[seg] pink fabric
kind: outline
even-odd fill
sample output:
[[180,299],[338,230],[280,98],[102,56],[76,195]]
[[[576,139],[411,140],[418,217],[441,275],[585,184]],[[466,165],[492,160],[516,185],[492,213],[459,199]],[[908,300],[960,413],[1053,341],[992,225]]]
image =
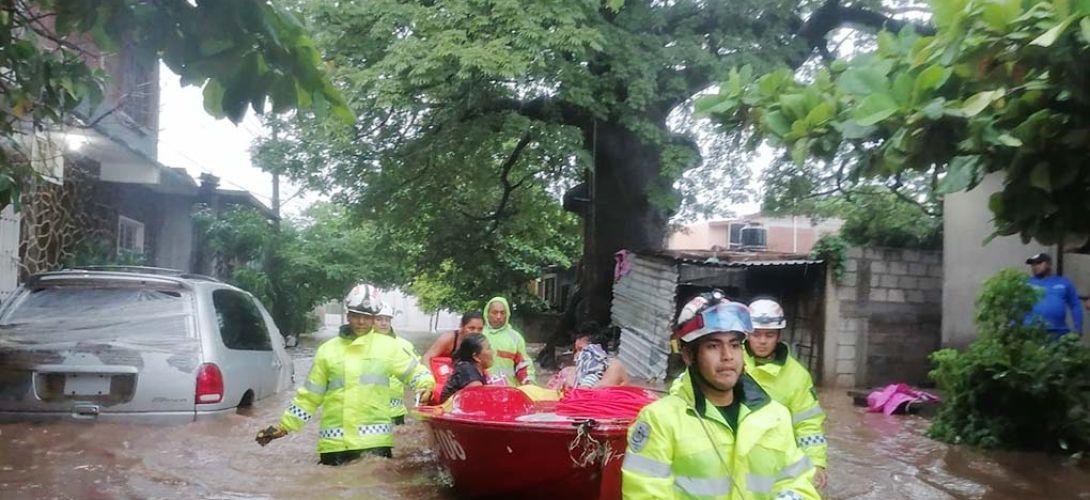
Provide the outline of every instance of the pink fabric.
[[932,394],[914,389],[905,384],[891,384],[882,389],[874,391],[869,394],[867,399],[869,412],[882,412],[887,415],[891,415],[896,412],[898,408],[905,404],[914,403],[936,402],[940,399]]
[[631,268],[631,258],[632,252],[623,249],[615,253],[615,271],[614,280],[615,282],[630,272]]

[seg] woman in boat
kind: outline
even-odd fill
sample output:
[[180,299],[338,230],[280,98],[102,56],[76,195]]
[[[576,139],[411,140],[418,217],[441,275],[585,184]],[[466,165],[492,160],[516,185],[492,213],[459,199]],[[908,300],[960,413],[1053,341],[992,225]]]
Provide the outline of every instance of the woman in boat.
[[440,396],[440,402],[444,402],[457,392],[465,387],[482,386],[488,383],[488,370],[493,364],[494,355],[488,340],[478,334],[463,339],[460,346],[454,354],[455,363],[454,372],[447,381]]
[[585,331],[575,341],[575,370],[573,386],[577,388],[584,388],[618,386],[627,385],[628,380],[627,371],[621,362],[608,356],[604,348],[606,340],[600,333]]
[[425,353],[422,358],[424,365],[430,367],[432,359],[438,357],[449,357],[453,359],[454,353],[460,344],[461,340],[469,336],[481,334],[484,327],[484,322],[482,313],[478,311],[473,311],[464,313],[461,319],[459,329],[441,334],[438,338]]

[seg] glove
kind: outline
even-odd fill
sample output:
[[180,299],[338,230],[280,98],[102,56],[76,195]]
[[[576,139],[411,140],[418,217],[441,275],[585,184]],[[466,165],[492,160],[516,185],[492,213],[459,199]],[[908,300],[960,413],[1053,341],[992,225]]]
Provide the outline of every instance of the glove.
[[285,436],[289,433],[277,425],[272,425],[258,432],[255,440],[260,446],[264,447],[272,441]]
[[427,391],[423,391],[416,393],[415,398],[416,406],[430,406],[433,392],[429,390]]

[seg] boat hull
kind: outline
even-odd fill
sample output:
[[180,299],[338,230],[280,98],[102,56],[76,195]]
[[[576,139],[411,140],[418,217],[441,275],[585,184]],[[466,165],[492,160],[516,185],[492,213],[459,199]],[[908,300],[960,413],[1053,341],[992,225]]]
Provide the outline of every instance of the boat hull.
[[565,422],[537,423],[477,421],[441,416],[425,419],[431,431],[435,452],[452,476],[455,490],[461,495],[478,498],[577,499],[621,499],[620,468],[626,443],[627,423],[616,422],[591,426],[585,423]]

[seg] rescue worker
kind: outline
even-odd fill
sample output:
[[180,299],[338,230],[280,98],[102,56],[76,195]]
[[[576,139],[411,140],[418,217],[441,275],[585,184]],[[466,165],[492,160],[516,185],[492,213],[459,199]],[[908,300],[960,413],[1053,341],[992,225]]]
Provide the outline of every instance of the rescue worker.
[[483,334],[490,344],[495,353],[495,360],[491,372],[495,375],[502,376],[508,385],[513,386],[533,383],[535,379],[535,370],[531,359],[527,353],[524,337],[510,325],[510,308],[507,300],[502,297],[495,297],[487,302],[484,312],[486,323]]
[[768,299],[757,299],[749,305],[754,331],[745,342],[746,351],[745,356],[746,370],[775,400],[788,408],[791,413],[796,443],[811,460],[816,468],[814,483],[819,490],[826,487],[827,446],[824,428],[825,415],[819,403],[810,372],[790,352],[787,344],[781,341],[781,331],[787,327],[783,308],[776,301]]
[[[397,335],[392,328],[393,308],[387,304],[383,304],[375,318],[374,328],[376,332],[383,334],[395,339],[403,350],[415,359],[419,359],[411,342]],[[396,378],[390,378],[390,406],[391,418],[395,425],[404,425],[407,413],[407,408],[404,402],[405,386]]]
[[752,378],[745,374],[742,343],[752,327],[748,309],[742,304],[726,301],[720,292],[711,292],[693,298],[678,315],[674,337],[681,342],[681,353],[688,372],[679,390],[645,407],[629,430],[627,448],[622,468],[622,492],[625,499],[697,498],[741,499],[815,499],[820,497],[811,482],[814,472],[810,459],[796,446],[789,411],[770,397]]
[[311,370],[278,424],[261,431],[256,440],[262,447],[273,440],[298,431],[321,410],[318,449],[321,465],[340,465],[354,460],[365,453],[392,458],[393,430],[389,409],[389,387],[391,378],[398,378],[426,401],[435,383],[429,371],[390,337],[373,333],[374,316],[382,308],[376,291],[371,285],[358,285],[345,298],[350,328],[341,330],[340,335],[323,343],[317,350]]

